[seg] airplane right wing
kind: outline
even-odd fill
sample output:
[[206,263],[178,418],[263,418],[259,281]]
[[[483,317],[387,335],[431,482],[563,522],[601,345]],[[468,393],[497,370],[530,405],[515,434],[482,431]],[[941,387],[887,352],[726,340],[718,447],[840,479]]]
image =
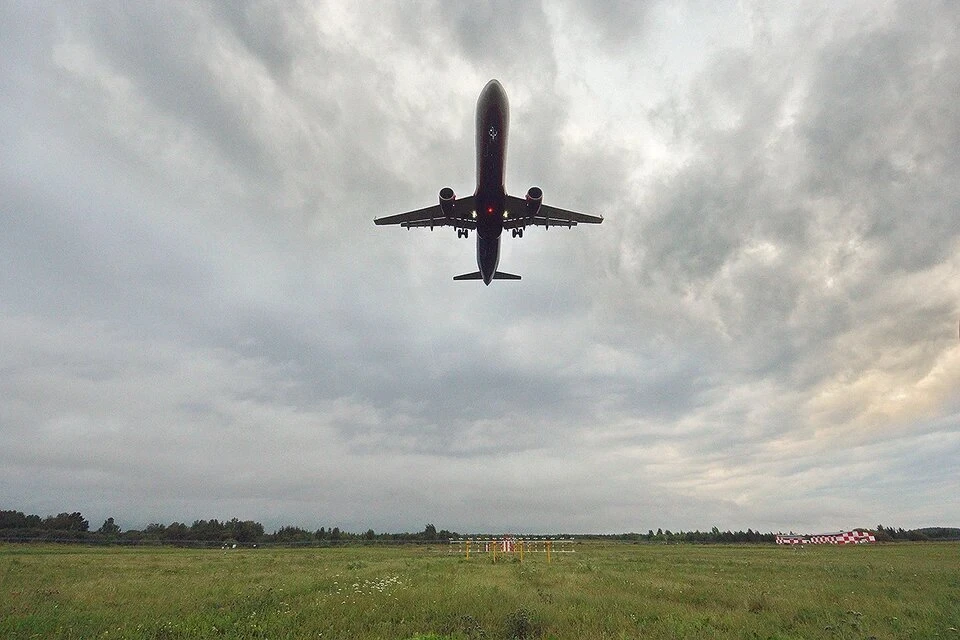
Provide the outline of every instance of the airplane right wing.
[[463,229],[476,229],[476,224],[472,214],[474,205],[472,196],[468,196],[455,201],[452,215],[446,215],[439,204],[417,210],[399,214],[381,217],[374,220],[376,225],[399,225],[407,228],[420,227],[451,226]]
[[515,229],[527,226],[543,226],[548,228],[552,226],[571,227],[581,224],[599,224],[603,222],[603,217],[575,212],[541,204],[537,212],[532,216],[527,214],[527,203],[525,199],[513,196],[507,196],[509,215],[502,226],[506,229]]
[[542,217],[551,221],[567,221],[577,223],[599,224],[603,222],[603,217],[580,213],[566,210],[546,205],[541,205],[539,209],[537,217]]

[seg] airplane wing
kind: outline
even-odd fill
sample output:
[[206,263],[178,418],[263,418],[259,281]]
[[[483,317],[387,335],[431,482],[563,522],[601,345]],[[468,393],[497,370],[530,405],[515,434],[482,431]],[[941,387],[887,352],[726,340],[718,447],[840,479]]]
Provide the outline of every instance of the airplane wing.
[[452,226],[459,228],[476,229],[476,224],[472,215],[474,207],[472,195],[456,200],[454,215],[448,216],[444,214],[439,204],[417,210],[399,214],[381,217],[374,220],[376,225],[399,225],[406,228],[419,227]]
[[526,199],[508,195],[507,200],[509,215],[502,226],[506,229],[519,228],[527,226],[543,226],[548,228],[554,226],[572,227],[578,224],[599,224],[603,222],[603,217],[575,212],[541,204],[536,214],[532,216],[526,214]]

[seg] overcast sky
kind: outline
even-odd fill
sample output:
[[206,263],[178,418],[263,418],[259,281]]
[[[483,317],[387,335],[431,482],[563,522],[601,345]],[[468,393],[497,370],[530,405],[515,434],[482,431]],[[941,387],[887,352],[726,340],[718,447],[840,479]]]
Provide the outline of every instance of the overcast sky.
[[[0,3],[0,508],[44,515],[79,509],[95,528],[110,515],[125,529],[212,517],[361,531],[420,531],[426,523],[461,532],[613,532],[700,528],[816,531],[857,526],[960,525],[960,13],[954,1],[671,2],[264,2],[211,2]],[[490,77],[501,80],[512,106],[506,188],[517,196],[537,184],[548,204],[605,216],[604,224],[504,235],[500,268],[524,276],[520,282],[453,282],[451,276],[476,269],[475,245],[447,228],[432,231],[373,226],[372,218],[431,205],[444,185],[469,195],[475,187],[474,112],[478,94]]]

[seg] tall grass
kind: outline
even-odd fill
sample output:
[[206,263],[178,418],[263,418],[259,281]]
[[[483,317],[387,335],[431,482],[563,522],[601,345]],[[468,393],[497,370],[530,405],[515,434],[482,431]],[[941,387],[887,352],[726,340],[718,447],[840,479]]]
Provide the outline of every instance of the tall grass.
[[199,550],[0,545],[0,638],[416,638],[420,639],[571,638],[960,638],[960,545],[950,543],[839,547],[786,548],[770,546],[674,546],[583,543],[571,554],[554,554],[550,565],[542,554],[527,554],[523,563],[507,555],[494,564],[488,556],[472,553],[469,560],[442,547]]

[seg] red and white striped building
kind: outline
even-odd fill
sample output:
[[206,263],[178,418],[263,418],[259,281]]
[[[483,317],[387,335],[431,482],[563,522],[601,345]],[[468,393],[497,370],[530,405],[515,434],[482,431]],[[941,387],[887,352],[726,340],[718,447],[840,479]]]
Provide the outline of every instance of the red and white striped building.
[[843,532],[829,533],[810,535],[778,534],[775,539],[777,544],[785,544],[789,545],[800,544],[853,544],[876,543],[875,536],[867,531],[854,530]]

